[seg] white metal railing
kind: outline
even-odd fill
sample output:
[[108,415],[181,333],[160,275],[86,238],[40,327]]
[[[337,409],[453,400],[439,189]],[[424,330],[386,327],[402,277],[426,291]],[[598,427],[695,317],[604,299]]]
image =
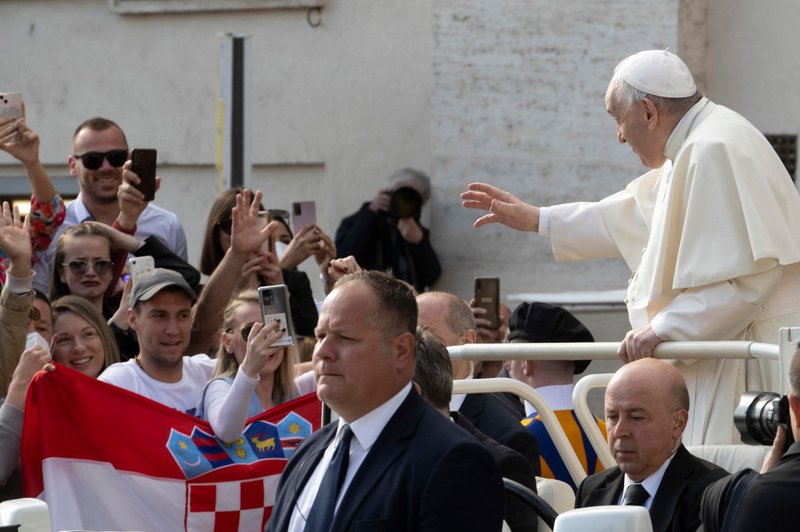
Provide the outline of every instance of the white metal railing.
[[[789,391],[788,369],[800,343],[800,327],[780,328],[777,345],[750,341],[727,341],[663,342],[657,345],[653,354],[654,358],[685,360],[708,359],[759,359],[774,360],[779,363],[780,393],[785,394]],[[471,344],[447,347],[452,360],[491,361],[522,360],[617,360],[618,342],[597,342],[593,343],[533,343]],[[453,393],[510,392],[523,398],[535,406],[546,428],[576,484],[586,475],[553,412],[541,396],[530,387],[512,379],[471,379],[464,381],[455,380]],[[579,380],[573,393],[573,402],[576,413],[604,467],[615,466],[614,461],[586,403],[586,396],[590,388],[606,386],[609,375],[588,375]],[[581,472],[575,470],[576,463]]]
[[586,473],[553,411],[542,396],[531,387],[519,381],[504,378],[453,380],[453,394],[504,392],[510,392],[523,398],[535,406],[547,430],[566,466],[576,486],[586,477]]

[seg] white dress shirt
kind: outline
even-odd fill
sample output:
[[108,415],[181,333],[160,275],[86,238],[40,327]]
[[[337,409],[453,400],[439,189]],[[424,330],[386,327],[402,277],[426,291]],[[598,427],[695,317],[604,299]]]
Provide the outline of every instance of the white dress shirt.
[[[342,499],[360,466],[385,427],[410,392],[411,386],[410,382],[395,395],[380,406],[349,424],[353,434],[351,442],[347,473],[339,493],[336,507],[337,511]],[[299,496],[293,510],[287,532],[303,532],[306,524],[306,517],[311,509],[324,476],[341,439],[343,426],[349,423],[346,419],[339,418],[336,436],[326,450]]]

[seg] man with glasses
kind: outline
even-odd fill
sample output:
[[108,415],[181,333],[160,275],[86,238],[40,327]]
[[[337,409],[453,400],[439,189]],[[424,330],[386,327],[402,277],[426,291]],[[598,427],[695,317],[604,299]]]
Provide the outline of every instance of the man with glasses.
[[[73,136],[73,151],[68,160],[71,175],[77,178],[80,189],[78,197],[68,205],[64,222],[42,260],[36,266],[37,275],[34,280],[34,287],[46,292],[49,287],[57,239],[65,227],[89,220],[93,220],[116,227],[124,232],[133,233],[141,240],[153,235],[157,237],[171,250],[183,259],[187,259],[186,237],[180,221],[174,213],[143,201],[127,182],[134,174],[124,167],[128,157],[128,144],[124,133],[116,123],[105,118],[95,117],[80,123]],[[126,172],[130,176],[123,177]],[[121,199],[124,207],[120,207]]]

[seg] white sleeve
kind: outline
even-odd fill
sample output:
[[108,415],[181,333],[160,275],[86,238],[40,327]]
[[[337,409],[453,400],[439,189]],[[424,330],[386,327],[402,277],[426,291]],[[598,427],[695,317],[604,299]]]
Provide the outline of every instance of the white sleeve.
[[550,235],[553,252],[557,261],[570,261],[603,258],[615,258],[621,256],[617,246],[608,229],[599,203],[585,202],[579,202],[550,206],[547,210],[546,233],[542,231],[542,214],[540,210],[540,233]]
[[302,396],[314,392],[316,389],[316,380],[313,371],[309,371],[302,374],[295,379],[295,384],[298,396]]
[[678,341],[701,340],[721,340],[734,338],[743,331],[761,309],[763,304],[780,282],[782,277],[781,268],[773,268],[768,271],[700,287],[684,290],[653,318],[650,324],[655,334],[663,340]]
[[204,409],[207,418],[217,437],[224,442],[232,442],[242,436],[248,415],[249,406],[251,398],[260,379],[248,377],[240,367],[231,385],[223,379],[216,379],[209,383],[204,398]]

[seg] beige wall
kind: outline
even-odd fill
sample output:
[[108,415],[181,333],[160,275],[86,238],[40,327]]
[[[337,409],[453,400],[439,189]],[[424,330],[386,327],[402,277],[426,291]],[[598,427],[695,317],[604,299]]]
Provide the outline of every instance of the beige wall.
[[[3,90],[22,90],[28,105],[29,124],[42,135],[42,157],[55,176],[65,176],[72,129],[88,116],[105,115],[120,122],[133,145],[158,147],[163,187],[155,202],[178,213],[186,226],[191,261],[198,258],[207,209],[216,194],[214,97],[218,63],[216,35],[220,32],[250,33],[253,46],[253,107],[254,186],[265,190],[268,207],[287,207],[292,200],[317,199],[319,222],[332,235],[341,219],[371,197],[395,169],[410,165],[430,172],[435,187],[430,208],[424,213],[446,271],[437,287],[468,297],[474,275],[500,275],[503,293],[620,288],[629,275],[618,261],[556,265],[546,239],[497,227],[471,228],[475,213],[461,209],[458,195],[471,180],[488,180],[538,204],[597,199],[617,190],[644,170],[628,148],[616,143],[613,123],[604,111],[603,96],[611,70],[619,59],[640,49],[669,47],[685,55],[711,97],[740,111],[767,132],[797,133],[800,112],[794,98],[800,75],[795,26],[800,14],[796,0],[771,0],[769,9],[745,0],[577,0],[570,2],[523,0],[329,0],[318,28],[308,26],[304,9],[132,16],[113,13],[105,0],[0,1],[0,68]],[[0,153],[0,175],[19,175],[19,169],[7,155]]]

